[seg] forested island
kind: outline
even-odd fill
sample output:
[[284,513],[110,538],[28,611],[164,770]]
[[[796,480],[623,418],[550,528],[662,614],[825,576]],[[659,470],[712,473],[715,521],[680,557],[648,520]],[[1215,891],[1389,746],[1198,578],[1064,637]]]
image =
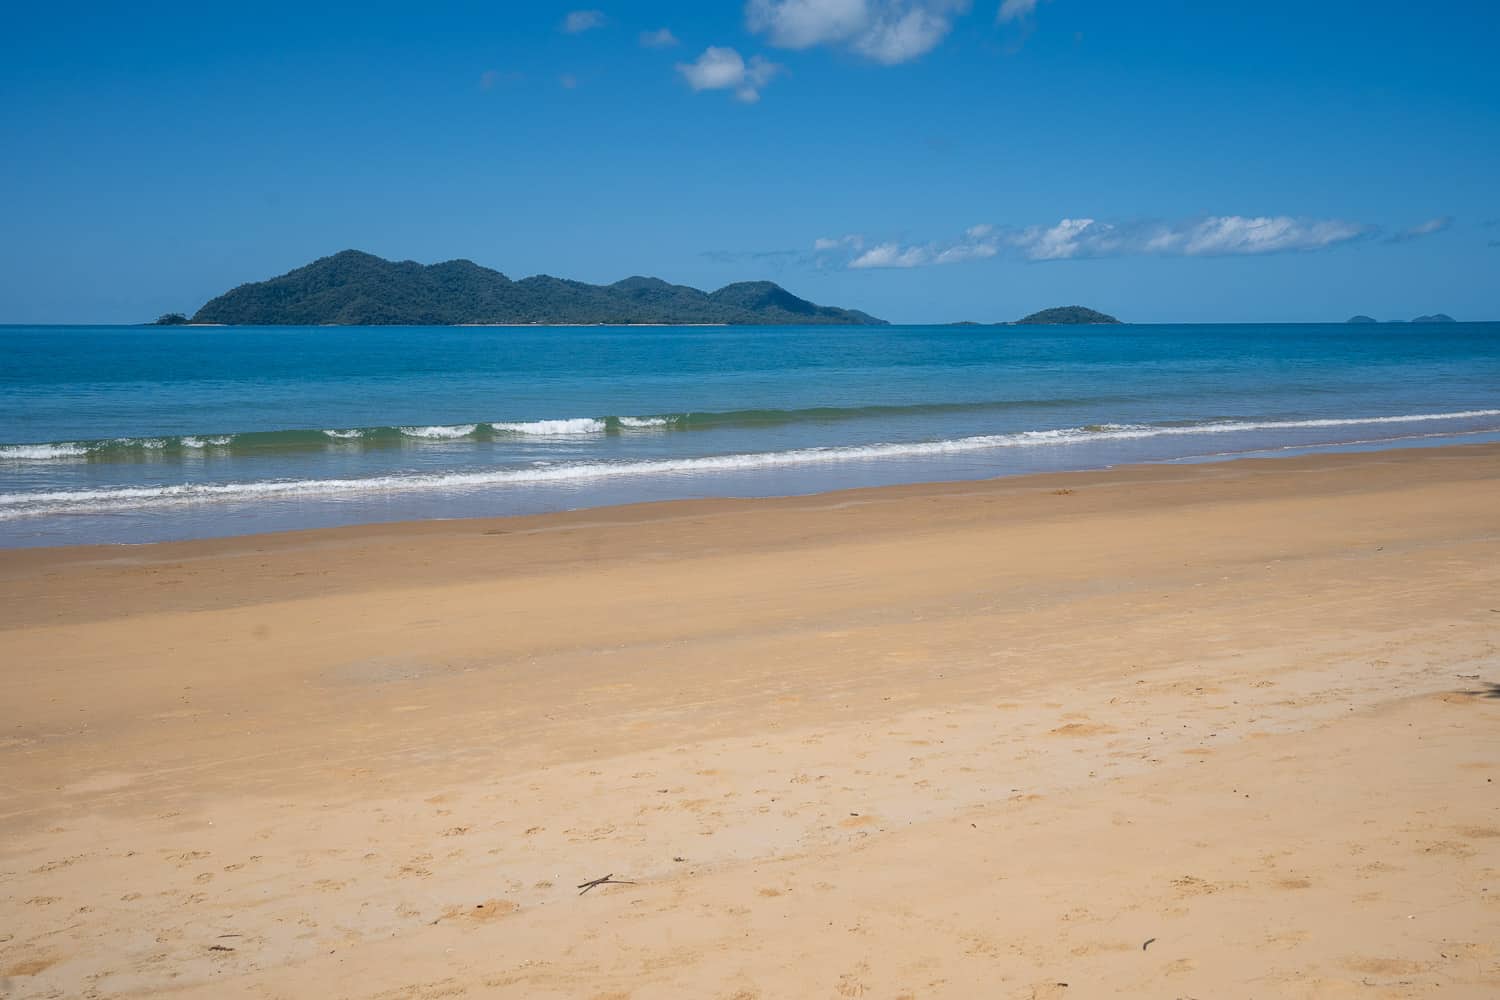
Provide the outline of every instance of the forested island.
[[1076,325],[1121,324],[1120,320],[1110,315],[1081,306],[1069,306],[1048,308],[1014,321],[985,324],[972,321],[964,321],[948,324],[954,326],[974,326],[1039,325]]
[[[726,324],[767,325],[808,324],[882,325],[886,322],[861,311],[816,305],[768,281],[734,283],[711,293],[649,277],[633,277],[608,285],[595,285],[542,275],[516,280],[464,259],[425,266],[413,261],[394,262],[356,250],[346,250],[269,280],[244,284],[211,300],[190,319],[193,324],[282,325]],[[170,315],[159,322],[177,323]]]
[[1073,325],[1118,324],[1122,322],[1115,317],[1092,309],[1076,305],[1044,309],[1031,314],[1015,322],[1019,325]]

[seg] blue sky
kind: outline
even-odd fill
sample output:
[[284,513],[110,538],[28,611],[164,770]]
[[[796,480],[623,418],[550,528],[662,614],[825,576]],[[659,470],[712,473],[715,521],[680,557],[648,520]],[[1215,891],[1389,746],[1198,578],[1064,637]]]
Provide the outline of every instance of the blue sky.
[[426,263],[463,256],[516,277],[542,272],[601,283],[640,273],[707,288],[767,277],[804,296],[906,322],[1009,319],[1044,306],[1081,302],[1139,322],[1340,320],[1355,312],[1396,319],[1441,309],[1463,319],[1500,318],[1500,7],[1488,2],[1130,2],[1123,0],[755,0],[748,2],[490,3],[23,5],[9,14],[0,45],[0,322],[136,322],[169,310],[193,311],[213,294],[348,247]]

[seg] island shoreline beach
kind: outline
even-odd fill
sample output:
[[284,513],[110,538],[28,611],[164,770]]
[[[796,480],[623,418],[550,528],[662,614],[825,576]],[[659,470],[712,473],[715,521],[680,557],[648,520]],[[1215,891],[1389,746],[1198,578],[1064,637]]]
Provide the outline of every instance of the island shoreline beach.
[[0,772],[0,991],[9,996],[675,997],[1493,996],[1500,980],[1500,444],[1070,472],[766,499],[674,501],[520,517],[382,524],[168,543],[0,550]]

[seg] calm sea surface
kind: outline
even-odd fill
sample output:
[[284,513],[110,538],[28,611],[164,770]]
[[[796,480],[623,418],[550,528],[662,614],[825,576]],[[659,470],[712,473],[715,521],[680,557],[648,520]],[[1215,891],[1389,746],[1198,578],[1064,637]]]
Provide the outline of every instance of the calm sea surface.
[[1177,326],[940,328],[262,328],[0,327],[0,546],[152,541],[399,519],[525,513],[669,498],[794,494],[860,486],[1295,451],[1500,440],[1500,323],[1440,325]]

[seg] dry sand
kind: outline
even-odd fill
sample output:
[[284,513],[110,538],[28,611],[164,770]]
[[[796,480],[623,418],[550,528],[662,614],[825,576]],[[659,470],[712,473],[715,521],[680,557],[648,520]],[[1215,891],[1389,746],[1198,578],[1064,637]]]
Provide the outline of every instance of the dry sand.
[[[0,552],[0,996],[774,998],[778,997],[1500,997],[1500,447],[1484,446],[1103,472],[757,501],[676,503],[532,518],[384,526],[157,546]],[[606,873],[633,883],[574,888]]]

